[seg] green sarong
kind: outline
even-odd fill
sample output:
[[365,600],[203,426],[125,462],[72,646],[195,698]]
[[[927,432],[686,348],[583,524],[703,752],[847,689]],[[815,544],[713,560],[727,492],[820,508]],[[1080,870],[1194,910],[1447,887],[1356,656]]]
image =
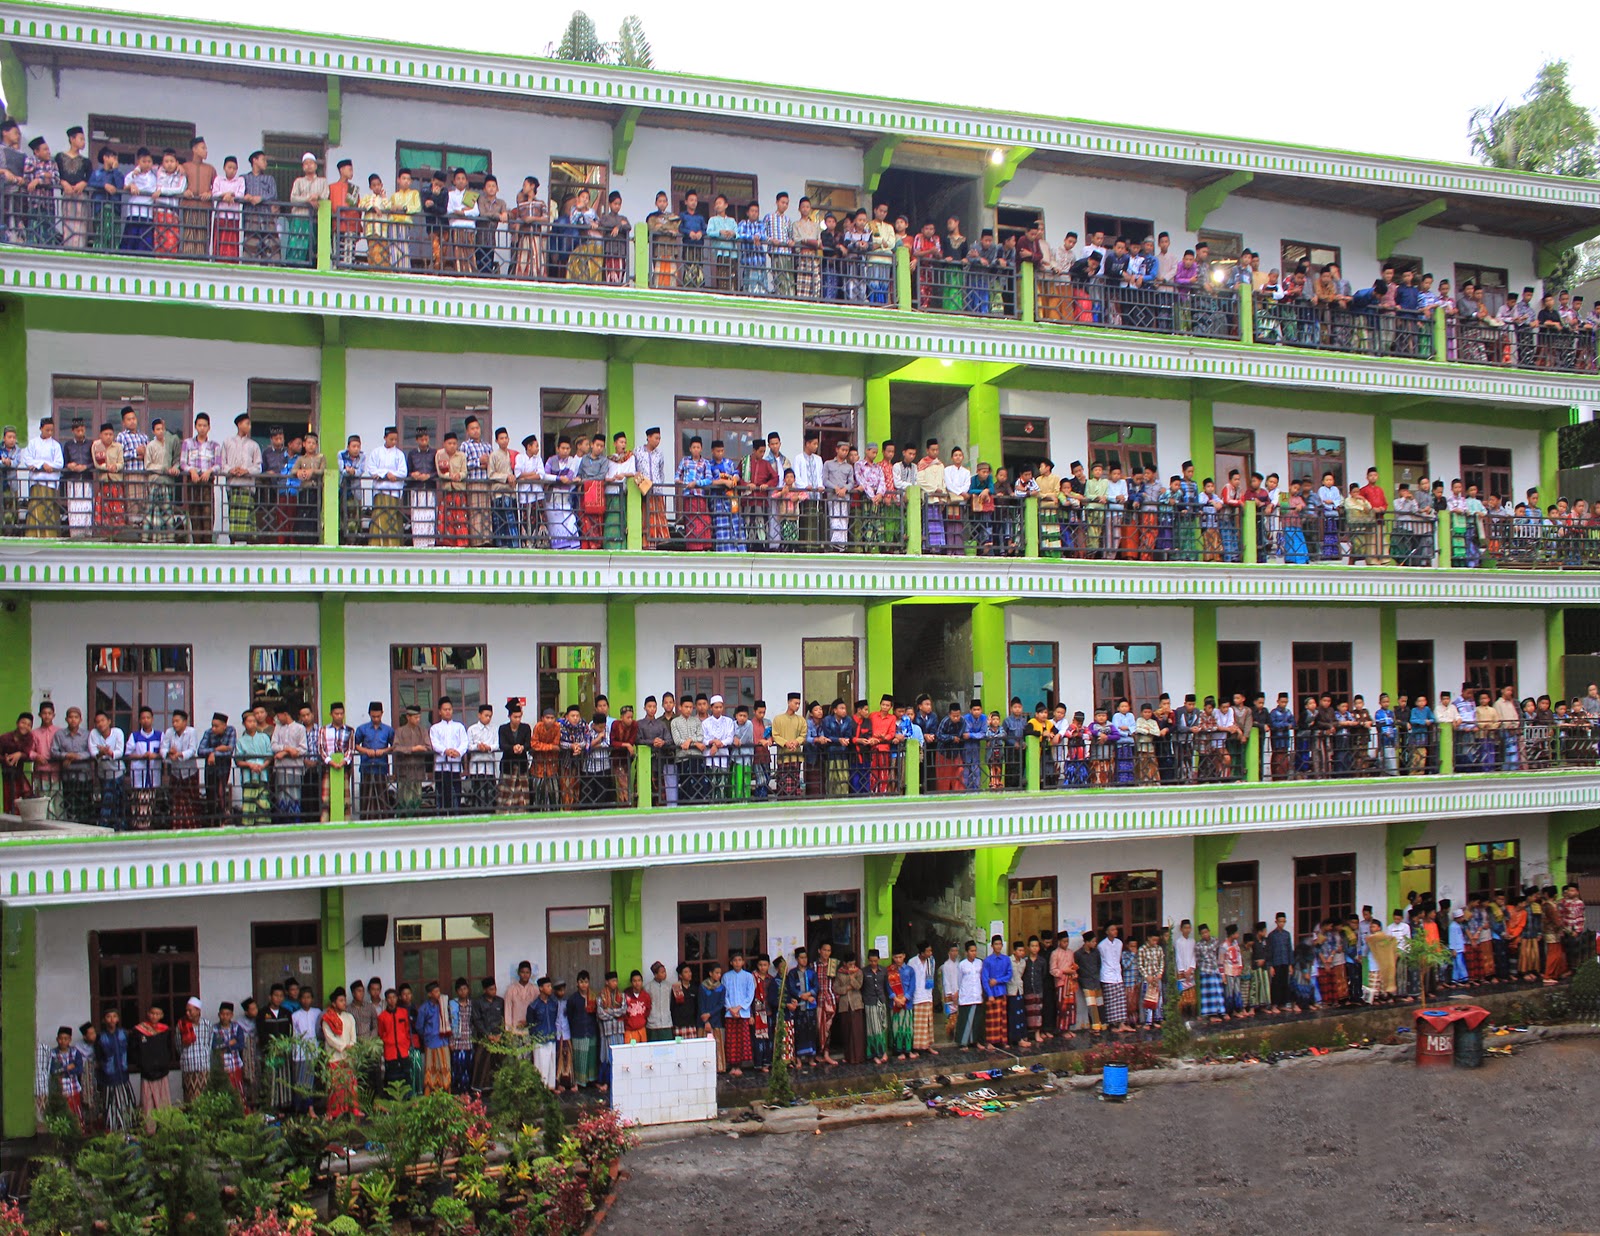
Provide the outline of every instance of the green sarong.
[[895,1055],[902,1055],[909,1053],[912,1049],[914,1021],[913,1010],[909,1002],[905,1009],[891,1012],[890,1019],[890,1048]]
[[594,1083],[597,1076],[598,1050],[598,1040],[594,1038],[572,1039],[573,1083],[580,1087]]
[[869,1058],[875,1059],[887,1054],[887,1030],[888,1018],[887,1007],[882,1004],[865,1005],[866,1053]]

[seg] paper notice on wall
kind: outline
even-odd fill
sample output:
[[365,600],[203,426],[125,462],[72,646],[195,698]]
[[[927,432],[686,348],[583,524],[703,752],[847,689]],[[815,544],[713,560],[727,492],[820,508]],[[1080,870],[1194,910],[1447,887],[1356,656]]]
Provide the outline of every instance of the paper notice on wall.
[[591,937],[588,941],[588,951],[590,956],[599,956],[603,955],[604,947],[604,940],[600,937]]
[[879,935],[874,937],[873,946],[878,952],[881,958],[887,960],[890,955],[889,937],[886,935]]
[[1001,920],[992,920],[989,927],[989,936],[991,940],[996,936],[1004,936],[1005,932],[1005,927]]
[[298,972],[303,976],[311,976],[314,972],[314,957],[307,955],[303,955],[298,958]]

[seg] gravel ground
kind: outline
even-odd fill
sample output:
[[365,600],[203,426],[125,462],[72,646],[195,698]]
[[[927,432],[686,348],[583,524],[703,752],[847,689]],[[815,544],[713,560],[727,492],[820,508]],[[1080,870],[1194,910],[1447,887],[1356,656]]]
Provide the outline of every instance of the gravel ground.
[[1274,1071],[1210,1084],[1156,1086],[1111,1106],[1084,1092],[1065,1093],[982,1121],[944,1117],[801,1135],[702,1136],[642,1147],[624,1160],[629,1176],[604,1227],[607,1236],[663,1236],[670,1233],[742,1236],[759,1227],[793,1236],[1102,1232],[1365,1234],[1399,1229],[1499,1234],[1517,1231],[1600,1232],[1600,1209],[1588,1176],[1600,1138],[1600,1040],[1589,1038],[1530,1045],[1512,1057],[1491,1057],[1483,1069],[1418,1070],[1409,1062]]

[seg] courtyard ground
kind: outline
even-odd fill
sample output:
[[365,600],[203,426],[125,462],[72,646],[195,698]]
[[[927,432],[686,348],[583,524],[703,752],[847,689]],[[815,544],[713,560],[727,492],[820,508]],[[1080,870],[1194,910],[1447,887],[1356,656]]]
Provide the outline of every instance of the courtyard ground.
[[1511,1056],[1491,1056],[1483,1069],[1418,1069],[1410,1062],[1372,1061],[1338,1067],[1279,1069],[1203,1084],[1153,1086],[1119,1105],[1099,1102],[1090,1091],[1067,1091],[981,1121],[944,1116],[809,1134],[704,1135],[645,1145],[624,1160],[628,1176],[604,1228],[608,1236],[716,1235],[765,1230],[796,1236],[1076,1233],[1370,1233],[1399,1230],[1459,1233],[1600,1232],[1593,1168],[1600,1135],[1600,1038],[1578,1038],[1526,1045]]

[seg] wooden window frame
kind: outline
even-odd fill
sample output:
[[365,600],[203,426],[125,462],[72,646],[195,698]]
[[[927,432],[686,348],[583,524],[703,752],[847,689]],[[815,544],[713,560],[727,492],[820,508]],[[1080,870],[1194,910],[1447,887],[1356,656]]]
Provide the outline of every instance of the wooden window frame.
[[[1054,875],[1009,878],[1007,884],[1007,944],[1020,938],[1025,941],[1032,932],[1024,931],[1013,919],[1017,907],[1048,905],[1049,930],[1055,933],[1059,920],[1059,878]],[[1035,884],[1043,888],[1048,887],[1048,896],[1020,897],[1021,886]]]
[[[708,460],[711,455],[711,441],[728,436],[719,430],[723,424],[734,425],[733,420],[723,421],[724,409],[729,409],[728,415],[744,415],[732,413],[731,408],[735,406],[754,408],[755,423],[750,435],[752,446],[758,440],[764,442],[763,401],[756,399],[731,398],[687,395],[674,396],[672,448],[674,466],[689,455],[687,438],[694,435],[685,433],[680,422],[686,417],[692,421],[708,421],[713,428],[709,435],[702,430],[698,431],[703,439],[704,455]],[[730,449],[726,457],[737,462],[745,456]]]
[[[1400,868],[1400,895],[1403,907],[1407,891],[1407,873],[1425,871],[1429,873],[1425,886],[1414,889],[1421,895],[1425,893],[1437,893],[1437,846],[1406,847],[1402,852]],[[1427,862],[1423,864],[1408,861],[1412,855],[1427,854]],[[1384,917],[1388,917],[1387,911],[1397,907],[1385,907]]]
[[[684,688],[685,676],[704,675],[714,677],[729,674],[742,674],[748,671],[732,667],[722,667],[714,665],[708,668],[680,665],[681,654],[687,649],[707,648],[713,650],[729,648],[755,649],[756,655],[752,700],[764,698],[762,683],[762,644],[675,644],[674,649],[674,694],[680,702],[687,694],[692,700],[697,691]],[[728,698],[726,691],[720,691],[724,694],[727,715],[732,716],[741,699]],[[713,662],[720,659],[713,655]],[[717,692],[707,691],[708,695]]]
[[[194,701],[194,647],[189,644],[130,643],[126,644],[93,644],[87,646],[86,728],[92,728],[99,683],[134,679],[136,698],[132,701],[133,715],[127,722],[114,714],[112,724],[122,729],[125,736],[134,732],[137,725],[138,709],[150,702],[150,692],[154,684],[181,679],[185,684],[183,709],[188,712],[193,723]],[[128,649],[141,650],[148,648],[181,649],[188,669],[151,673],[137,667],[144,658],[125,655]],[[122,663],[134,668],[97,669],[96,651],[113,648],[123,649]],[[164,731],[170,723],[170,711],[163,707],[154,709],[157,728]]]
[[[258,700],[269,703],[269,713],[277,700],[284,699],[309,705],[318,719],[322,717],[320,706],[318,650],[317,645],[268,645],[252,644],[248,651],[247,673],[249,686],[248,697],[253,704]],[[272,670],[257,668],[257,653],[286,652],[297,654],[309,654],[308,668],[299,668]],[[308,685],[308,692],[297,695],[280,692],[269,692],[258,689],[259,680],[269,677],[304,679]]]
[[[460,161],[451,161],[450,155],[482,156],[486,164],[483,172],[469,172],[469,188],[481,191],[486,177],[494,174],[492,150],[445,142],[396,140],[395,145],[395,180],[390,184],[396,184],[400,170],[410,171],[413,178],[413,188],[420,192],[429,188],[432,171],[437,170],[445,173],[447,189],[452,187],[450,172]],[[435,170],[431,165],[402,162],[401,155],[405,148],[427,149],[438,154],[441,166]],[[282,190],[287,195],[287,187]]]
[[316,942],[306,950],[314,957],[314,968],[310,976],[294,975],[303,985],[310,985],[320,1001],[325,1001],[327,993],[322,991],[321,957],[322,925],[320,919],[255,920],[250,923],[251,945],[251,964],[252,986],[264,993],[257,999],[264,999],[266,990],[270,990],[270,981],[262,989],[259,973],[261,954],[280,952],[287,950],[259,943],[258,932],[264,928],[312,928],[315,934]]
[[1477,264],[1457,262],[1453,264],[1453,275],[1452,292],[1458,296],[1466,281],[1472,280],[1481,290],[1485,289],[1484,277],[1489,275],[1498,276],[1498,282],[1488,287],[1484,302],[1491,314],[1496,313],[1507,298],[1512,295],[1508,269]]
[[[818,936],[813,933],[813,925],[838,920],[854,923],[854,938],[858,941],[857,960],[865,968],[867,951],[873,944],[864,937],[865,921],[862,890],[846,888],[805,892],[802,897],[802,937],[811,959],[815,959]],[[856,910],[855,914],[811,914],[810,899],[814,897],[846,896],[856,897]],[[841,945],[834,941],[834,957],[840,957],[848,950],[848,945]],[[885,953],[881,959],[886,966],[890,960]]]
[[[1210,461],[1212,478],[1220,489],[1226,482],[1225,470],[1218,461],[1223,454],[1243,459],[1245,465],[1240,469],[1246,479],[1256,468],[1256,443],[1254,430],[1223,427],[1216,427],[1213,431],[1213,449]],[[1224,450],[1218,439],[1223,434],[1236,435],[1248,441],[1248,450]],[[1206,473],[1202,471],[1200,477],[1202,483]],[[1287,491],[1287,482],[1283,487]]]
[[[1127,698],[1133,711],[1137,714],[1146,698],[1153,708],[1158,703],[1162,688],[1162,644],[1158,641],[1139,640],[1124,642],[1096,642],[1091,645],[1091,674],[1094,681],[1095,709],[1105,707],[1108,712],[1114,711],[1118,699]],[[1136,695],[1132,685],[1132,676],[1136,668],[1145,672],[1155,672],[1159,689],[1148,697]],[[1103,671],[1109,673],[1121,672],[1125,688],[1108,698],[1099,695],[1099,677]],[[1129,660],[1128,653],[1132,647],[1150,647],[1156,649],[1154,662],[1140,662],[1137,667]],[[1097,653],[1102,648],[1121,649],[1122,659],[1118,662],[1100,662]]]
[[[604,945],[598,970],[587,967],[593,987],[596,991],[604,983],[604,975],[612,968],[611,907],[602,905],[585,904],[547,907],[545,927],[545,972],[550,973],[554,956],[553,940],[558,936],[572,937],[585,936],[601,938]],[[560,913],[578,911],[592,912],[597,909],[603,911],[606,923],[600,928],[589,927],[585,930],[556,931],[552,926],[552,916]],[[571,975],[551,974],[556,981],[567,981],[571,990],[576,992],[577,972]],[[625,980],[620,984],[625,990],[629,983]]]
[[[1084,246],[1089,244],[1093,234],[1097,230],[1104,232],[1107,238],[1105,247],[1109,253],[1118,238],[1126,238],[1131,245],[1135,243],[1141,244],[1146,236],[1155,237],[1158,231],[1152,219],[1119,215],[1105,212],[1085,211],[1081,241]],[[1091,220],[1114,221],[1116,225],[1115,229],[1094,227]]]
[[[710,924],[685,924],[682,917],[683,908],[687,905],[715,905],[720,907],[719,913],[724,916],[717,919],[716,924],[723,947],[717,963],[726,968],[730,950],[725,928],[730,924],[743,927],[760,922],[760,946],[757,951],[765,951],[769,928],[768,898],[764,896],[720,898],[701,900],[681,900],[676,903],[675,918],[677,933],[679,963],[690,965],[695,982],[700,982],[713,959],[689,960],[685,932],[705,927]],[[760,903],[761,911],[759,920],[750,918],[729,919],[725,917],[729,906],[739,902]]]
[[575,396],[582,397],[583,403],[579,408],[587,408],[591,401],[595,412],[596,432],[606,439],[609,447],[606,398],[604,390],[556,387],[540,388],[540,421],[539,426],[540,446],[546,458],[555,454],[557,442],[561,435],[574,439],[574,459],[576,455],[576,436],[560,425],[553,429],[547,423],[550,417],[564,421],[571,420],[557,405]]
[[[819,433],[819,457],[825,461],[834,457],[837,442],[841,440],[864,449],[866,443],[857,440],[861,430],[861,405],[841,404],[803,403],[802,408],[802,431],[800,448],[811,432]],[[817,420],[824,417],[838,417],[846,422],[843,426],[833,425],[818,426]]]
[[[97,436],[101,422],[109,422],[120,432],[121,422],[118,412],[121,406],[133,406],[138,416],[140,431],[148,435],[151,431],[151,423],[158,414],[166,424],[169,438],[182,439],[191,435],[195,414],[193,380],[122,378],[60,373],[51,375],[51,414],[58,427],[58,439],[69,440],[71,421],[79,415],[69,410],[89,402],[97,409],[86,423],[87,437],[91,440]],[[188,387],[188,403],[182,406],[182,426],[173,426],[171,417],[180,413],[167,403],[153,404],[148,391],[152,385]],[[92,401],[80,401],[56,394],[56,383],[63,381],[92,382],[97,383],[97,394]],[[106,399],[105,388],[109,386],[142,386],[144,394],[129,398]]]
[[[755,173],[692,167],[673,166],[670,170],[668,193],[670,203],[674,209],[681,209],[681,204],[688,192],[694,191],[708,218],[711,203],[719,193],[729,201],[729,218],[742,221],[749,203],[755,200],[762,208],[761,214],[766,213],[759,191],[759,176]],[[749,182],[750,193],[734,198],[719,183],[719,177],[731,181]],[[700,187],[701,183],[707,186],[703,191]]]
[[[401,679],[415,679],[432,675],[435,702],[447,694],[443,680],[450,674],[457,676],[482,674],[483,686],[478,702],[491,702],[488,691],[487,644],[469,644],[447,645],[427,643],[391,643],[388,649],[388,665],[390,678],[391,708],[390,715],[403,724],[405,715],[400,690]],[[403,648],[474,648],[482,650],[482,670],[467,670],[447,671],[443,668],[421,670],[397,668],[395,664],[395,652]],[[460,711],[456,715],[458,720],[471,714],[464,710],[476,706],[458,695],[451,695],[453,706]],[[437,719],[431,712],[424,714],[423,724],[430,725]]]
[[[413,449],[416,429],[429,415],[434,419],[425,426],[429,429],[431,449],[439,450],[446,432],[456,432],[459,437],[465,437],[465,420],[468,415],[477,415],[492,433],[493,422],[493,388],[465,385],[401,382],[395,384],[395,422],[401,436],[401,450]],[[430,409],[421,403],[407,404],[402,402],[402,391],[438,391],[438,408]],[[474,401],[461,409],[452,409],[448,402],[450,391],[468,392]],[[460,417],[459,425],[451,419],[458,412]],[[482,403],[476,402],[476,396],[481,391]]]
[[[1343,271],[1342,246],[1293,239],[1282,239],[1280,243],[1280,274],[1291,274],[1300,261],[1307,261],[1312,273],[1318,273],[1326,265],[1337,265]],[[1311,257],[1314,252],[1333,253],[1332,260],[1318,260]],[[1304,256],[1291,259],[1288,252],[1291,247],[1305,250]]]
[[[119,168],[132,167],[137,149],[143,145],[151,150],[159,166],[161,150],[169,144],[179,153],[181,162],[186,160],[191,152],[191,143],[198,134],[197,125],[189,121],[169,120],[104,113],[96,114],[88,114],[86,122],[88,141],[85,152],[93,161],[95,166],[99,167],[98,152],[103,147],[109,147],[118,154]],[[136,126],[140,135],[128,145],[111,138],[100,136],[101,129],[108,124]],[[187,137],[174,141],[152,136],[152,129],[157,126],[172,126],[175,131],[187,131]]]
[[[1221,682],[1226,676],[1223,669],[1228,668],[1254,666],[1255,691],[1245,691],[1247,702],[1254,699],[1255,694],[1263,692],[1260,673],[1261,661],[1259,641],[1243,640],[1220,640],[1217,645],[1218,656],[1219,704],[1223,696],[1227,696],[1231,703],[1231,693],[1222,688]],[[1254,647],[1255,657],[1246,659],[1223,659],[1222,650],[1225,646],[1231,649]]]
[[[1222,890],[1226,888],[1241,888],[1248,887],[1252,890],[1250,911],[1248,921],[1236,920],[1242,932],[1252,932],[1260,914],[1260,863],[1256,860],[1225,861],[1215,865],[1215,876],[1219,898],[1218,923],[1209,924],[1215,939],[1225,938],[1225,928],[1220,905]],[[1251,878],[1224,878],[1224,872],[1234,868],[1242,874],[1244,869],[1249,869]]]
[[[415,914],[397,915],[394,920],[393,975],[397,989],[402,981],[402,955],[407,952],[447,952],[451,942],[445,933],[445,923],[452,918],[488,919],[488,933],[485,939],[486,961],[485,974],[445,975],[442,969],[439,981],[442,989],[459,977],[467,977],[474,995],[479,992],[482,978],[498,978],[495,957],[495,915],[491,913],[469,913],[465,914]],[[411,922],[425,922],[431,920],[439,921],[441,932],[439,941],[425,941],[414,944],[402,943],[399,938],[400,924]],[[422,994],[414,988],[414,999],[420,999]]]
[[[1309,474],[1313,488],[1320,487],[1323,472],[1334,472],[1336,484],[1343,492],[1350,482],[1348,455],[1348,441],[1345,437],[1302,432],[1289,432],[1286,437],[1286,454],[1289,476],[1284,483]],[[1309,451],[1294,451],[1293,444],[1296,439],[1307,439],[1311,445]],[[1321,444],[1338,442],[1337,451],[1323,449]],[[1337,467],[1330,467],[1328,461],[1337,461]],[[1301,472],[1298,468],[1305,468],[1308,472]],[[1297,467],[1296,460],[1302,461]]]
[[[862,205],[864,195],[862,186],[810,180],[805,182],[804,196],[811,200],[815,211],[818,215],[839,212],[851,214]],[[852,202],[849,207],[828,205],[823,205],[820,200],[824,196],[831,197],[834,190],[844,191],[852,195]]]
[[1487,689],[1497,700],[1503,686],[1517,686],[1519,641],[1514,640],[1470,640],[1463,643],[1463,681],[1472,683],[1475,689]]
[[[1129,477],[1137,455],[1141,477],[1145,461],[1142,456],[1148,451],[1148,462],[1156,464],[1159,476],[1158,427],[1152,423],[1090,420],[1087,424],[1087,444],[1086,465],[1091,472],[1094,463],[1101,462],[1105,469],[1104,476],[1108,480],[1113,463],[1122,469],[1125,480]],[[1102,437],[1109,430],[1116,430],[1117,441],[1114,447],[1096,442],[1097,430]],[[1149,430],[1151,441],[1147,444],[1130,441],[1130,435],[1136,430]],[[1106,459],[1100,459],[1097,453],[1106,455]]]
[[[591,206],[597,210],[596,200],[603,203],[609,194],[612,170],[610,161],[604,158],[553,156],[549,158],[547,181],[544,186],[548,203],[548,210],[551,218],[556,217],[560,209],[560,200],[557,193],[558,180],[569,187],[564,193],[570,191],[574,196],[578,188],[588,188],[591,193]],[[570,165],[578,165],[603,169],[604,173],[601,183],[571,181],[563,172],[558,176],[557,168]]]
[[[1319,855],[1298,855],[1293,860],[1295,934],[1297,938],[1310,934],[1321,921],[1331,917],[1342,923],[1358,909],[1357,878],[1357,856],[1353,851]],[[1313,911],[1301,902],[1302,888],[1316,883],[1323,891],[1321,908],[1314,911],[1318,916],[1316,923],[1310,923],[1305,916]],[[1348,902],[1335,902],[1329,894],[1331,882],[1345,878],[1349,881]],[[1304,875],[1300,873],[1300,863],[1321,862],[1326,866],[1321,872]],[[1347,868],[1334,870],[1325,865],[1341,860],[1348,860]]]
[[267,158],[267,173],[273,176],[280,200],[288,201],[294,183],[303,173],[302,154],[309,152],[317,156],[318,174],[331,182],[336,177],[328,165],[328,134],[318,134],[279,132],[263,132],[261,146]]
[[[253,437],[266,442],[266,430],[270,423],[282,423],[287,429],[296,430],[302,428],[293,418],[303,414],[308,416],[304,428],[320,436],[320,384],[315,381],[295,379],[252,378],[248,380],[246,410],[251,417]],[[308,389],[310,396],[309,408],[256,398],[257,385],[263,385],[299,385]],[[344,449],[344,442],[335,445],[330,453],[336,456],[338,450]]]
[[[1437,685],[1437,663],[1434,651],[1435,640],[1396,640],[1396,665],[1397,675],[1407,673],[1407,667],[1425,666],[1428,681],[1423,693],[1430,702],[1436,698]],[[1400,655],[1409,646],[1421,646],[1425,644],[1429,652],[1426,658]],[[1416,692],[1410,691],[1405,693],[1414,696]],[[1394,687],[1399,690],[1398,680]]]
[[[1015,673],[1018,669],[1031,670],[1049,666],[1055,686],[1043,702],[1051,709],[1062,700],[1060,677],[1060,647],[1058,641],[1028,640],[1008,640],[1006,645],[1007,669],[1006,700],[1018,695],[1014,685]],[[1018,647],[1032,647],[1048,649],[1049,661],[1032,661],[1014,660],[1011,650]],[[1023,698],[1023,705],[1031,718],[1033,704],[1037,702]]]
[[[588,695],[592,702],[602,691],[602,645],[598,642],[576,641],[540,641],[536,647],[536,688],[539,696],[533,703],[534,715],[531,724],[538,721],[546,704],[545,681],[547,675],[558,676],[557,698],[551,704],[559,718],[563,713],[559,676],[589,677],[592,687]],[[568,668],[545,664],[545,651],[564,647],[587,648],[594,652],[593,670]],[[585,710],[581,702],[584,693],[580,690],[577,697],[581,713],[586,722],[592,714],[593,708]],[[528,701],[524,700],[525,712]]]
[[[1156,901],[1155,913],[1152,919],[1138,924],[1141,938],[1152,930],[1159,931],[1163,924],[1164,900],[1164,877],[1161,869],[1137,869],[1124,871],[1095,872],[1091,875],[1090,900],[1090,921],[1097,931],[1102,930],[1102,916],[1099,911],[1102,906],[1116,905],[1122,912],[1113,917],[1105,917],[1105,923],[1116,922],[1120,924],[1120,938],[1126,943],[1134,932],[1134,926],[1127,911],[1132,898],[1153,895]],[[1145,874],[1153,875],[1155,879],[1153,888],[1107,892],[1098,891],[1103,881],[1109,878],[1126,878]]]
[[[1502,892],[1509,898],[1520,894],[1522,875],[1521,843],[1516,839],[1505,839],[1498,841],[1466,844],[1463,852],[1466,896],[1492,897]],[[1486,850],[1492,854],[1494,846],[1509,846],[1509,855],[1498,859],[1492,857],[1473,859],[1472,854],[1473,849]],[[1494,879],[1495,869],[1503,866],[1509,868],[1503,881],[1497,883]],[[1480,881],[1482,887],[1474,888],[1474,874],[1487,875],[1487,879]]]
[[[1294,681],[1291,701],[1297,713],[1306,698],[1315,695],[1330,694],[1336,705],[1341,699],[1350,700],[1353,687],[1353,644],[1343,641],[1296,641],[1291,644],[1291,671]],[[1302,687],[1301,670],[1317,670],[1317,688],[1313,690]],[[1330,671],[1343,669],[1345,684],[1342,690],[1329,681]],[[1346,650],[1344,657],[1326,655],[1328,648],[1342,648]],[[1319,649],[1315,656],[1309,654],[1302,656],[1298,649]]]
[[[1512,476],[1513,454],[1510,448],[1463,445],[1459,451],[1459,475],[1464,487],[1474,484],[1478,486],[1480,499],[1485,499],[1493,492],[1514,507],[1515,502],[1512,490]],[[1469,452],[1479,455],[1479,461],[1469,462]]]
[[[1425,477],[1432,478],[1431,467],[1431,453],[1427,443],[1393,443],[1391,451],[1391,460],[1396,484],[1404,482],[1413,486],[1413,492],[1420,502],[1422,494],[1415,494],[1415,486]],[[1399,452],[1402,447],[1420,452],[1420,456],[1414,455],[1401,456]],[[1404,475],[1409,471],[1415,475]]]
[[[90,1018],[97,1027],[102,1023],[104,1012],[115,1007],[122,1017],[123,1026],[131,1035],[133,1027],[159,999],[170,1024],[175,1024],[189,997],[200,995],[200,957],[198,928],[194,926],[116,929],[109,931],[91,930],[87,937],[89,968],[89,1000]],[[105,997],[100,994],[100,969],[106,965],[134,964],[138,970],[138,991],[132,998],[137,1005],[137,1017],[129,1019],[125,1006],[128,999],[120,996]],[[186,992],[172,991],[163,996],[154,992],[152,985],[154,967],[158,964],[188,960],[191,968],[191,986]],[[194,942],[192,950],[158,954],[149,947],[150,937],[175,932],[192,932]],[[110,955],[110,960],[100,949],[101,937],[125,933],[138,933],[142,945],[136,953]],[[166,1007],[169,1000],[174,1007]]]

